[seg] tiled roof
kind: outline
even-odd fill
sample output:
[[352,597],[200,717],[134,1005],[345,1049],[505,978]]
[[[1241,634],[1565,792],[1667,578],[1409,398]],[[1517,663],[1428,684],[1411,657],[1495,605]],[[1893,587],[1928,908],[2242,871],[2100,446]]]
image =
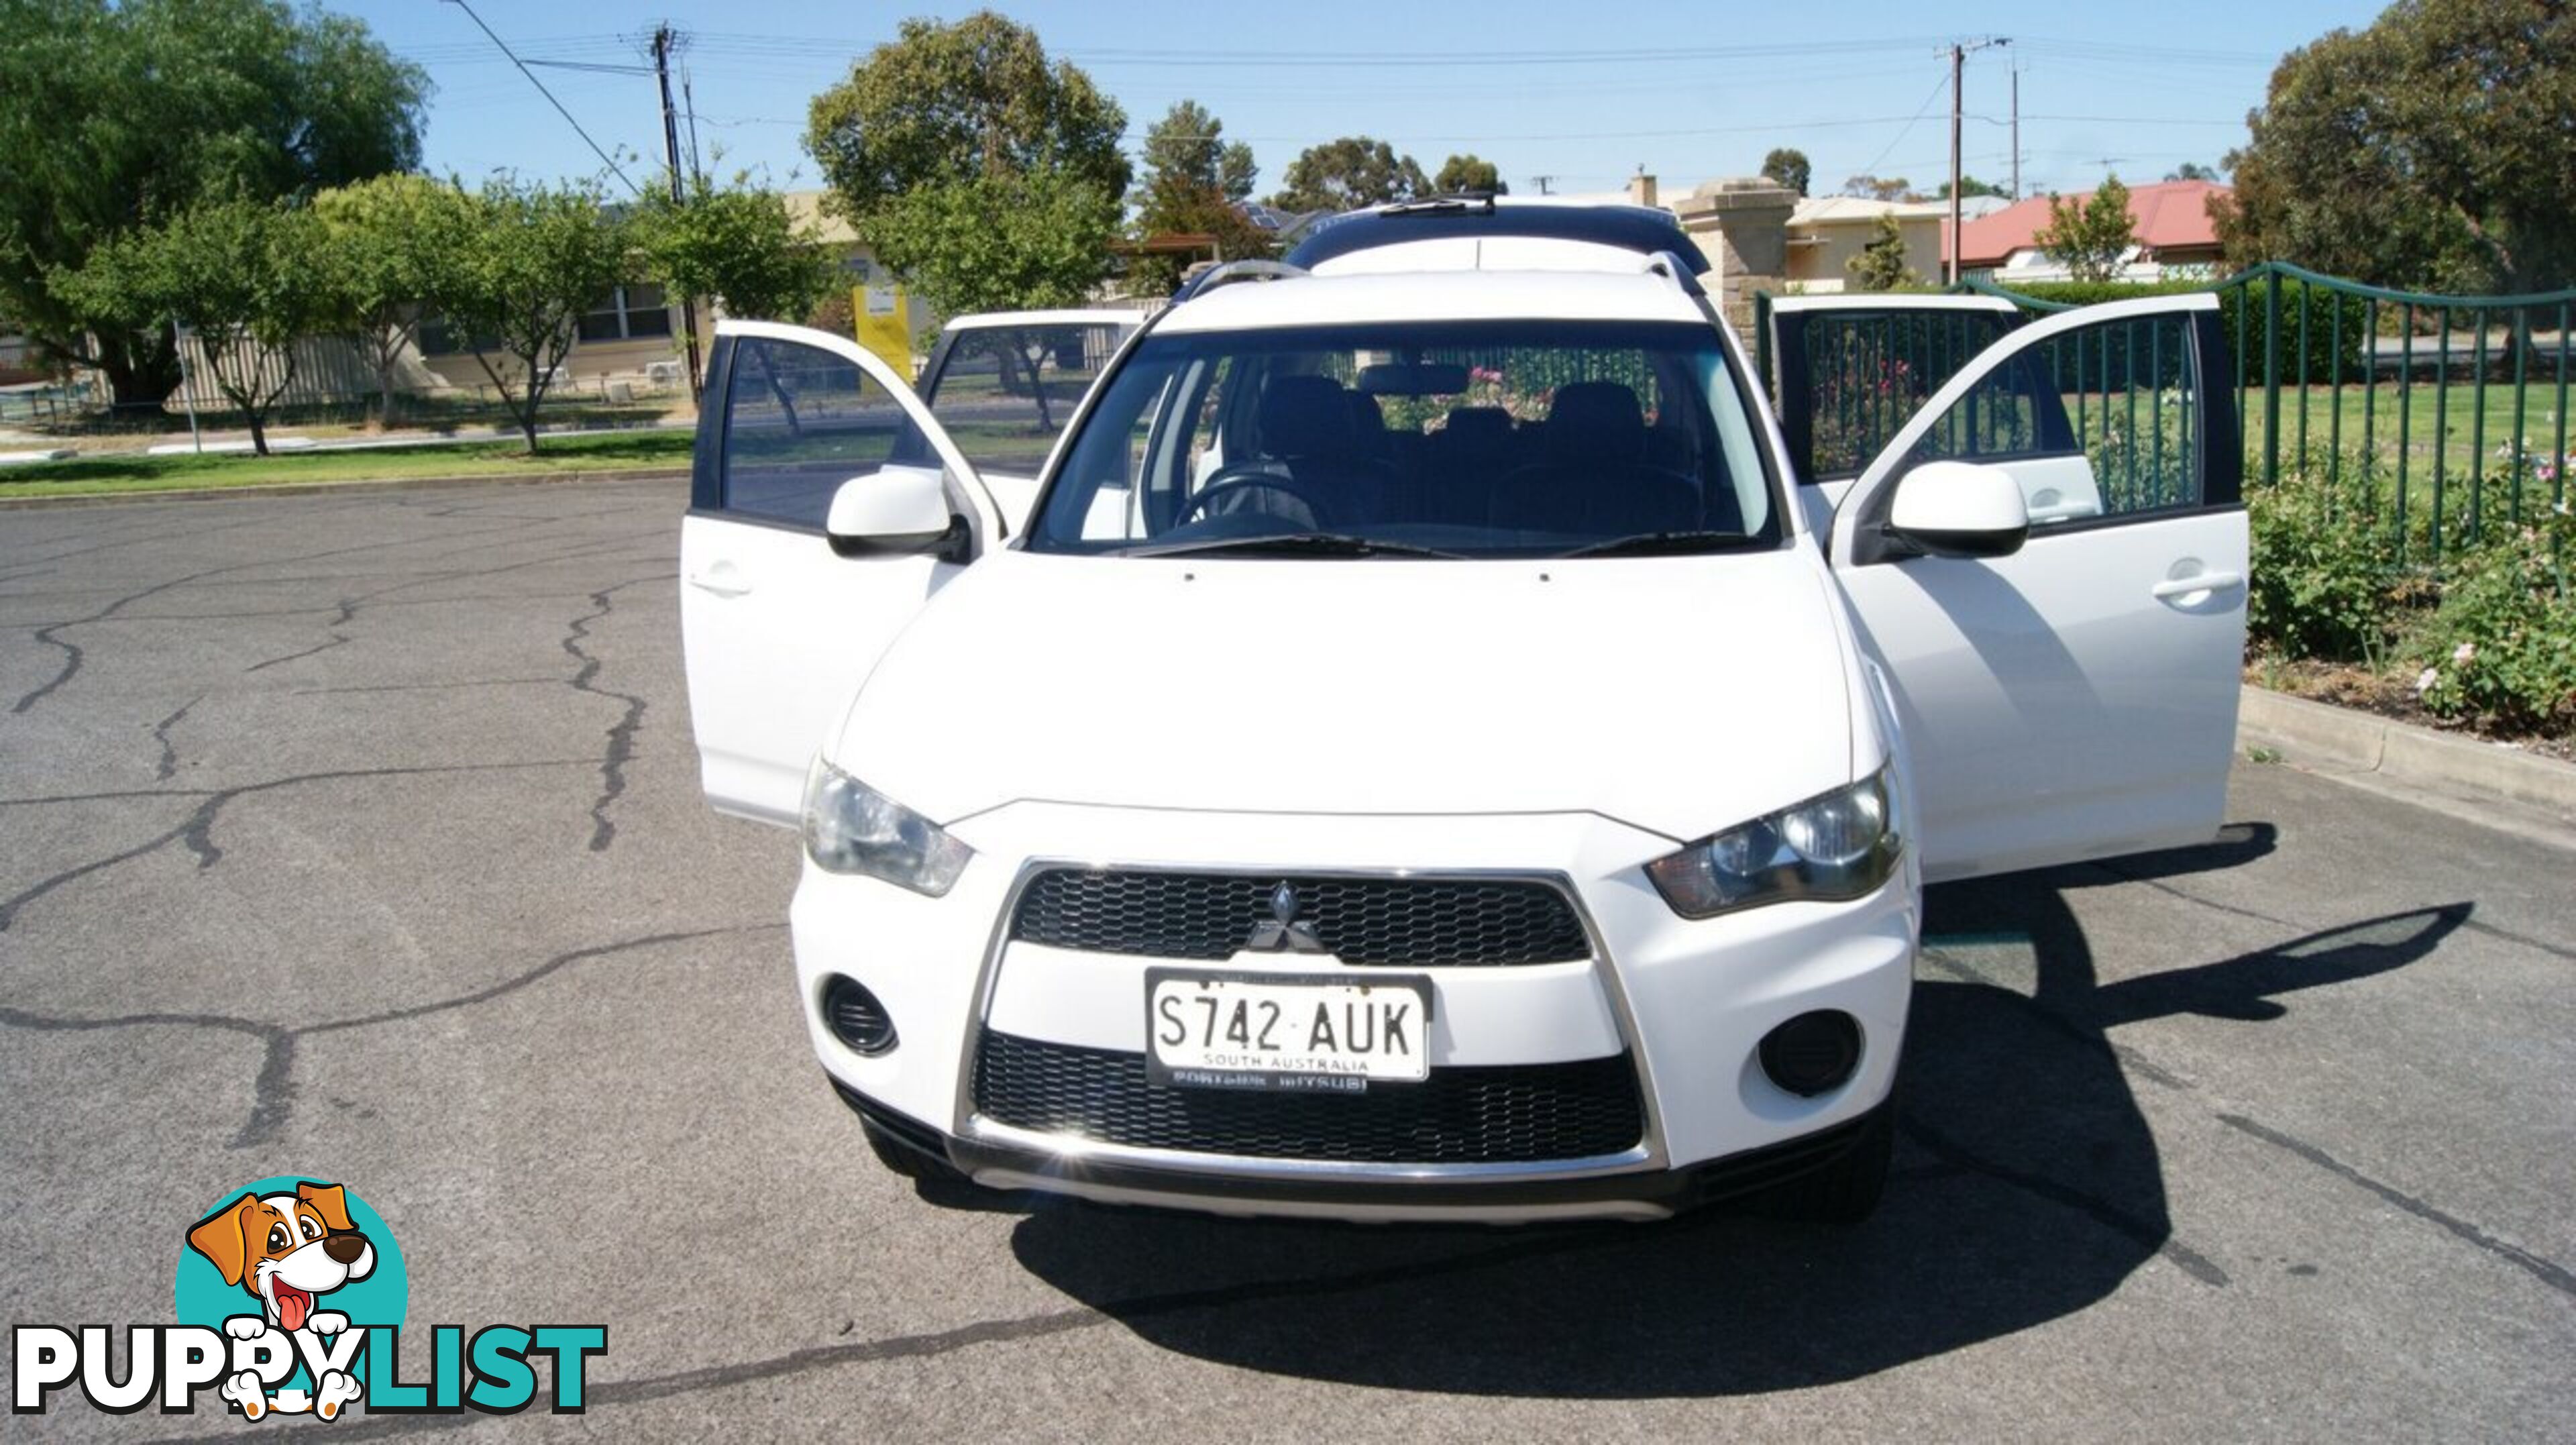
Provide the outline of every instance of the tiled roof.
[[[2173,181],[2130,187],[2129,211],[2140,243],[2148,252],[2217,245],[2217,240],[2206,206],[2211,195],[2227,193],[2230,188],[2207,181]],[[2048,196],[2033,196],[1962,226],[1961,265],[1971,268],[2002,265],[2014,252],[2033,247],[2035,234],[2047,225],[2051,215]],[[2078,198],[2089,199],[2090,191]]]

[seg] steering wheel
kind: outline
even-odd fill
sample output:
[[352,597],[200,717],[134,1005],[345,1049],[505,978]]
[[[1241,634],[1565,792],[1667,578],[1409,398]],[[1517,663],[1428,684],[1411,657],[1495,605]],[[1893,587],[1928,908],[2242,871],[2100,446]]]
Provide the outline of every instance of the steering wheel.
[[1211,502],[1219,497],[1254,490],[1266,489],[1286,496],[1304,507],[1317,527],[1328,526],[1327,511],[1311,495],[1277,475],[1249,466],[1222,469],[1189,499],[1175,520],[1174,525],[1186,524],[1191,518],[1205,512]]

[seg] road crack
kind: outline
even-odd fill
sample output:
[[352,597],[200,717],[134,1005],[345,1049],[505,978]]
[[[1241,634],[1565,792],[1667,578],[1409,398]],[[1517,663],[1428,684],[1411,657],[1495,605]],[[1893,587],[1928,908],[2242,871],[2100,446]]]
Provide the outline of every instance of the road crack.
[[[22,907],[78,879],[145,855],[178,840],[197,858],[199,871],[213,867],[222,858],[222,849],[214,842],[213,829],[224,808],[239,797],[312,782],[460,773],[584,765],[585,759],[535,761],[327,771],[295,775],[215,790],[90,795],[100,797],[160,796],[199,797],[199,803],[186,820],[141,844],[64,869],[32,884],[0,902],[0,934],[9,931]],[[7,800],[11,804],[75,801],[67,797]]]
[[612,615],[614,594],[627,587],[671,579],[675,574],[666,573],[619,582],[588,595],[594,610],[570,620],[561,648],[581,664],[568,684],[573,690],[619,702],[624,711],[608,729],[600,767],[601,789],[590,810],[593,827],[588,846],[591,852],[604,852],[614,840],[615,826],[606,813],[626,789],[626,769],[634,755],[634,742],[648,707],[642,696],[594,685],[603,663],[582,645],[589,639],[591,625]]
[[156,768],[156,780],[166,781],[174,776],[178,765],[178,752],[169,735],[171,729],[186,717],[192,708],[204,700],[205,694],[201,693],[155,725],[152,731],[161,751]]
[[784,930],[783,922],[660,932],[564,951],[498,983],[442,1000],[376,1013],[301,1025],[215,1014],[160,1012],[98,1018],[52,1016],[0,1005],[0,1026],[39,1032],[88,1032],[130,1028],[189,1027],[239,1034],[259,1040],[264,1053],[253,1083],[252,1106],[229,1147],[243,1150],[272,1143],[292,1120],[298,1089],[293,1073],[300,1040],[315,1035],[398,1024],[449,1011],[473,1007],[516,992],[579,963],[677,942]]

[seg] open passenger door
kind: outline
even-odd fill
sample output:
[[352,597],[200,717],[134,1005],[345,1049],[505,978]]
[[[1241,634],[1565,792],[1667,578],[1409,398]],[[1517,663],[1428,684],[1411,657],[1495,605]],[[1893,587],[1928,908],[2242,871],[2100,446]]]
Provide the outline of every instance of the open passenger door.
[[[691,505],[681,533],[681,592],[685,671],[706,799],[719,811],[787,825],[796,822],[809,763],[870,667],[931,594],[1004,535],[1003,515],[975,472],[904,379],[850,338],[793,326],[728,320],[717,327],[694,455]],[[852,487],[924,491],[934,483],[948,504],[954,532],[933,548],[843,554],[825,528],[836,498]]]
[[1761,340],[1769,385],[1811,529],[1822,534],[1832,510],[1868,463],[1939,388],[2022,320],[2012,302],[1987,295],[1861,292],[1778,297],[1769,302],[1767,328]]
[[947,322],[915,389],[1002,506],[1005,522],[1014,529],[1024,524],[1044,465],[1089,388],[1147,317],[1140,310],[1070,309],[969,314]]
[[[2243,459],[2215,297],[2200,294],[2094,305],[2017,328],[1967,362],[1917,409],[1851,485],[1833,516],[1829,555],[1873,661],[1882,669],[1911,757],[1926,878],[1957,878],[2207,841],[2222,821],[2240,683],[2249,540],[2240,494]],[[2027,539],[2007,555],[1967,556],[1891,520],[1943,488],[1978,488],[2028,518]]]

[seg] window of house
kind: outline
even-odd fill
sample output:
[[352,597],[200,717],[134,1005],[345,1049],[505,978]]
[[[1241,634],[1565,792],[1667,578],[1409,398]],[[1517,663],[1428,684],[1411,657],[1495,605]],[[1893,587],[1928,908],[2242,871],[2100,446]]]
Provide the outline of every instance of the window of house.
[[475,350],[494,351],[498,346],[498,338],[490,336],[473,337],[437,312],[425,312],[419,322],[416,345],[423,356],[439,356],[456,355]]
[[578,320],[578,339],[588,342],[667,337],[673,332],[667,303],[660,285],[638,283],[613,288]]

